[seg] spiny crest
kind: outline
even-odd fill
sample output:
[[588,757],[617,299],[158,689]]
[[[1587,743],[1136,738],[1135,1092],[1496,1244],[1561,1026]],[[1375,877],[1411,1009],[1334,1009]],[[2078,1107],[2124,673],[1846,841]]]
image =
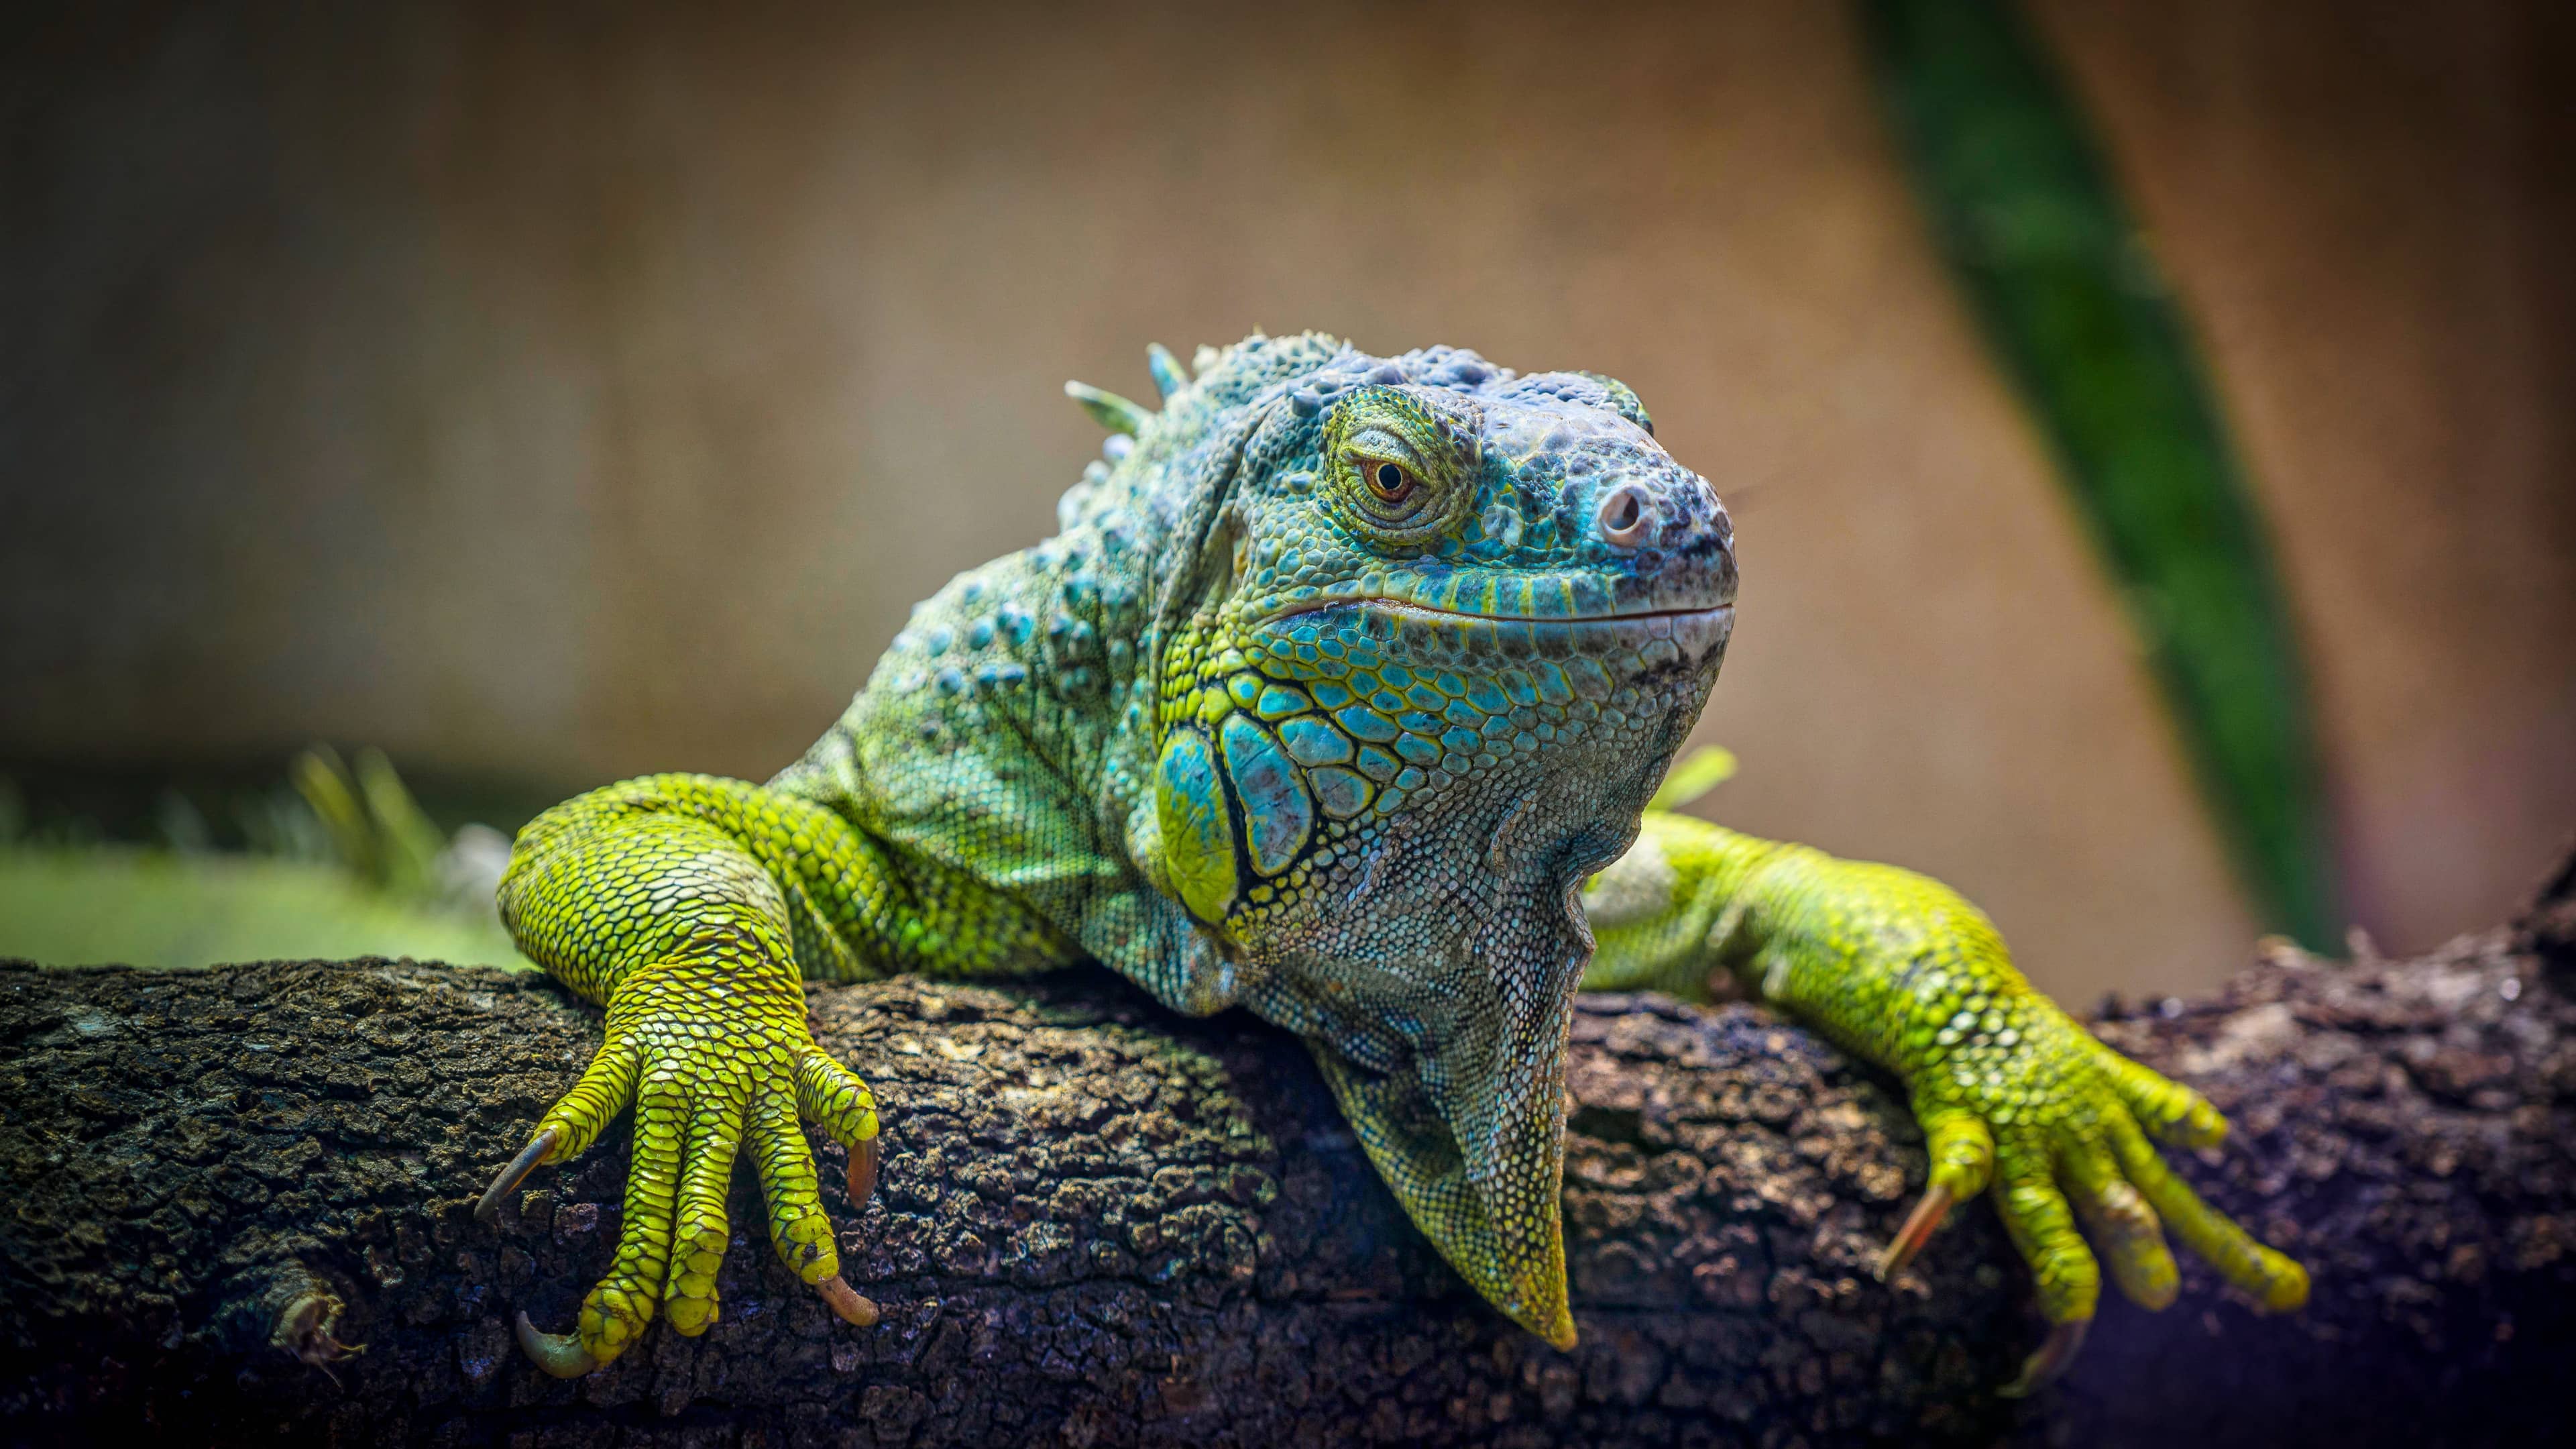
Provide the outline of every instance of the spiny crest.
[[1148,366],[1161,399],[1167,403],[1189,385],[1189,378],[1171,352],[1159,343],[1149,343],[1147,347]]
[[[1086,414],[1114,435],[1136,436],[1154,415],[1154,410],[1114,393],[1076,380],[1067,380],[1064,391]],[[1159,343],[1147,344],[1147,365],[1161,403],[1168,405],[1190,386],[1190,379],[1171,352]],[[1199,350],[1202,372],[1215,351],[1203,344]]]
[[1091,417],[1112,434],[1136,436],[1153,415],[1151,410],[1124,397],[1076,380],[1068,380],[1064,386],[1065,393]]
[[[1347,347],[1340,339],[1316,331],[1274,340],[1257,330],[1241,342],[1221,348],[1202,343],[1195,351],[1190,369],[1186,372],[1174,354],[1157,342],[1147,346],[1147,366],[1161,403],[1167,408],[1193,389],[1203,389],[1220,375],[1229,375],[1245,364],[1290,360],[1300,367],[1317,364]],[[1064,385],[1067,396],[1113,436],[1137,437],[1157,411],[1118,394],[1074,379]],[[1253,369],[1265,375],[1276,368],[1265,366]]]
[[[1085,465],[1081,479],[1058,500],[1058,529],[1069,531],[1118,501],[1107,485],[1143,442],[1151,424],[1167,432],[1177,419],[1219,412],[1249,400],[1274,383],[1324,364],[1347,349],[1340,340],[1318,332],[1273,339],[1256,330],[1242,342],[1221,348],[1203,344],[1195,350],[1192,377],[1166,347],[1149,343],[1146,361],[1163,407],[1158,411],[1107,390],[1074,380],[1065,383],[1065,393],[1107,432],[1100,459]],[[1181,422],[1184,431],[1196,429],[1196,422]]]

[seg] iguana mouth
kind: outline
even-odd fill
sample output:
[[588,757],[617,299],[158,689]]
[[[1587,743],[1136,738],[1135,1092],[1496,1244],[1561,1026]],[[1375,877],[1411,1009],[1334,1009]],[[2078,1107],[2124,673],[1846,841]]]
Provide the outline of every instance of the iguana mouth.
[[1340,608],[1352,608],[1430,623],[1473,624],[1526,624],[1560,626],[1631,624],[1659,620],[1712,621],[1734,613],[1733,599],[1713,605],[1550,615],[1481,612],[1440,607],[1411,600],[1380,596],[1305,599],[1274,612],[1263,622],[1275,625],[1300,616]]
[[1484,613],[1443,608],[1395,599],[1369,598],[1342,601],[1394,615],[1419,617],[1425,621],[1576,626],[1645,623],[1657,620],[1706,621],[1733,614],[1733,603],[1694,608],[1670,608],[1559,616],[1544,616]]
[[[1715,658],[1726,646],[1733,624],[1734,604],[1547,617],[1474,613],[1397,599],[1367,597],[1309,601],[1270,617],[1264,627],[1297,638],[1319,631],[1339,631],[1349,640],[1366,639],[1412,663],[1469,662],[1481,658],[1516,659],[1593,657],[1605,661],[1628,656],[1647,667]],[[1338,613],[1341,623],[1325,622]]]

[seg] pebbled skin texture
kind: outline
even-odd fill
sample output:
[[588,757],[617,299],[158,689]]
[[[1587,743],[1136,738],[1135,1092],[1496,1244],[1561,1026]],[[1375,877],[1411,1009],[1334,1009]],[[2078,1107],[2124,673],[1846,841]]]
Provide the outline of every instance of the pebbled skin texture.
[[2004,1213],[2059,1323],[2089,1319],[2097,1275],[2057,1184],[2068,1182],[2133,1297],[2169,1300],[2175,1275],[2154,1212],[2276,1308],[2305,1295],[2303,1275],[2190,1198],[2138,1134],[2214,1142],[2225,1126],[2197,1097],[2114,1056],[2022,983],[1983,917],[1932,881],[1749,839],[1664,811],[1640,814],[1714,683],[1734,617],[1733,531],[1712,487],[1664,453],[1634,392],[1593,373],[1517,374],[1447,347],[1382,359],[1311,333],[1201,351],[1193,377],[1155,348],[1159,412],[1083,387],[1074,397],[1118,433],[1061,505],[1057,537],[963,574],[918,609],[837,726],[767,786],[688,775],[631,780],[558,806],[522,833],[500,902],[523,951],[610,1013],[600,1058],[539,1126],[547,1161],[573,1156],[631,1101],[639,1124],[620,1253],[568,1339],[522,1334],[550,1369],[578,1373],[623,1353],[661,1310],[684,1335],[714,1322],[725,1181],[744,1146],[759,1166],[781,1257],[828,1298],[842,1286],[799,1114],[854,1149],[878,1133],[868,1089],[814,1046],[802,1019],[801,979],[1022,974],[1096,958],[1190,1015],[1243,1006],[1304,1038],[1368,1155],[1427,1238],[1488,1301],[1559,1348],[1572,1344],[1560,1210],[1568,1011],[1579,985],[1704,991],[1712,971],[1740,969],[1768,1000],[1906,1079],[1933,1143],[1934,1185],[1963,1200],[2000,1172]]
[[2306,1271],[2203,1204],[2157,1154],[2150,1138],[2197,1149],[2219,1146],[2229,1125],[2201,1095],[2121,1057],[2026,982],[1985,916],[1943,884],[1895,867],[1837,860],[1809,848],[1757,840],[1685,816],[1649,812],[1638,844],[1585,893],[1602,946],[1585,987],[1617,990],[1652,985],[1704,1000],[1711,970],[1726,971],[1851,1052],[1895,1070],[1907,1083],[1932,1163],[1929,1187],[1961,1202],[2000,1182],[1999,1208],[2016,1245],[2033,1269],[2041,1310],[2058,1325],[2088,1323],[2097,1303],[2101,1269],[2075,1222],[2085,1223],[2124,1294],[2151,1309],[2173,1302],[2179,1275],[2161,1229],[2168,1227],[2268,1311],[2291,1311],[2306,1302]]

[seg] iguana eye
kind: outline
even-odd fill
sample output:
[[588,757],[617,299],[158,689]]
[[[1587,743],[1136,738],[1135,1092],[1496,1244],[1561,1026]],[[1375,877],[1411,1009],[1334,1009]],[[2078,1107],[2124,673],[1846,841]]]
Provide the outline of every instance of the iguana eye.
[[1474,491],[1470,481],[1476,458],[1469,421],[1433,411],[1422,400],[1390,386],[1366,385],[1346,391],[1326,421],[1323,445],[1331,470],[1332,494],[1343,519],[1372,547],[1416,556],[1441,529],[1454,527]]
[[1376,460],[1365,463],[1364,473],[1371,492],[1379,501],[1392,505],[1399,505],[1407,501],[1421,486],[1412,474],[1393,461]]

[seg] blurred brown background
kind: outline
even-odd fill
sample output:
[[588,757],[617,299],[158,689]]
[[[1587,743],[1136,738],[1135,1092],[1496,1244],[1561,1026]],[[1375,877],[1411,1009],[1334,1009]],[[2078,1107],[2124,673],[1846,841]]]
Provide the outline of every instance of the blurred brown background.
[[[1702,730],[1745,762],[1707,807],[1735,825],[1938,872],[1989,907],[2040,982],[2070,995],[2190,989],[2242,958],[2251,930],[2101,574],[1930,251],[1841,6],[1765,4],[1213,8],[498,5],[91,7],[12,23],[0,85],[0,762],[222,759],[328,738],[382,743],[398,761],[567,789],[656,768],[768,775],[832,719],[914,601],[958,569],[1037,539],[1099,437],[1057,391],[1068,375],[1147,396],[1140,349],[1316,326],[1383,352],[1447,340],[1520,368],[1598,368],[1639,388],[1676,454],[1714,479],[1738,513],[1747,589],[1738,641]],[[2031,7],[2085,99],[2205,340],[2307,629],[2346,822],[2354,913],[2391,950],[2506,913],[2576,819],[2576,302],[2569,6],[2052,1]]]

